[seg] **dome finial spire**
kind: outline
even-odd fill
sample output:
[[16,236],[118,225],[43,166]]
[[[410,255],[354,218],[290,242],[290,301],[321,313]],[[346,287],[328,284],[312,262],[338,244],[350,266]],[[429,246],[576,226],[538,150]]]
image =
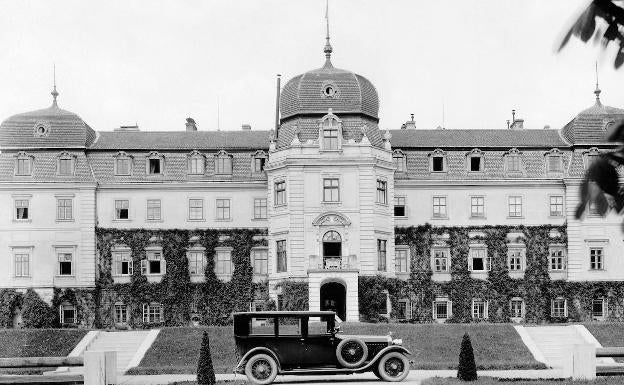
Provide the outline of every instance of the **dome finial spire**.
[[326,0],[326,11],[325,15],[326,23],[326,43],[324,49],[326,60],[324,67],[332,67],[331,61],[331,54],[333,51],[332,47],[330,43],[329,27],[329,23],[328,0]]
[[596,96],[596,104],[601,104],[599,97],[601,91],[599,88],[598,72],[597,61],[595,63],[595,69],[596,83],[596,87],[594,93]]
[[54,107],[58,107],[57,102],[57,98],[59,94],[57,91],[56,86],[55,63],[53,67],[53,90],[51,93],[51,94],[53,97],[53,105]]

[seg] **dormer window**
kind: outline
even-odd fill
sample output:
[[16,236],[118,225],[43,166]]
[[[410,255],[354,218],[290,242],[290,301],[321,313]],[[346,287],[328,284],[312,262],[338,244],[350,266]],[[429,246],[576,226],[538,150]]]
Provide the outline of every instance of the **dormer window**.
[[320,137],[321,149],[324,150],[339,150],[341,146],[341,141],[342,123],[340,119],[331,112],[331,109],[329,109],[329,113],[322,118],[319,129],[321,138]]
[[484,169],[484,159],[482,151],[478,149],[474,149],[466,155],[467,157],[467,166],[469,172],[482,172]]
[[258,150],[253,154],[252,159],[252,172],[255,173],[260,173],[264,172],[266,161],[266,155],[263,150]]
[[446,172],[446,153],[440,149],[436,149],[429,155],[430,171],[433,172]]
[[32,175],[33,163],[34,156],[30,155],[25,152],[20,152],[16,155],[15,172],[15,176],[28,176]]
[[399,173],[403,173],[407,172],[406,157],[404,153],[400,150],[394,150],[393,155],[393,161],[396,169],[395,171]]
[[583,152],[583,160],[585,169],[589,169],[589,168],[593,163],[593,162],[597,160],[600,155],[600,151],[595,147],[593,147],[588,150]]
[[559,173],[563,171],[563,157],[562,153],[559,149],[555,148],[545,154],[546,167],[547,173]]
[[131,175],[132,167],[132,157],[123,151],[118,153],[115,157],[115,165],[114,163],[115,169],[115,175],[126,176]]
[[58,175],[65,176],[69,176],[74,175],[75,156],[67,152],[64,152],[59,155],[57,162]]
[[215,156],[215,174],[220,175],[232,175],[232,155],[228,153],[221,149]]
[[205,158],[200,152],[196,151],[192,151],[188,156],[188,174],[193,175],[200,175],[204,173],[204,162]]
[[522,173],[522,162],[521,153],[517,148],[513,148],[504,154],[505,159],[505,171],[508,173]]
[[146,166],[147,168],[146,173],[150,175],[160,175],[164,174],[164,156],[156,152],[151,152],[148,156]]

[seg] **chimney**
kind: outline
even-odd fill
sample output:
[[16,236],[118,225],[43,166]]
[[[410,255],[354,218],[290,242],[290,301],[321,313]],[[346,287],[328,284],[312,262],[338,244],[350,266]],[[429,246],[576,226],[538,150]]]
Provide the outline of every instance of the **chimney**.
[[190,117],[186,119],[186,130],[187,132],[192,131],[197,131],[197,128],[196,123],[193,118],[190,118]]
[[251,130],[251,125],[249,124],[242,124],[241,128],[243,129],[241,130]]
[[550,129],[551,128],[550,125],[546,125],[545,124],[544,129]]
[[123,125],[118,128],[115,128],[114,131],[117,132],[134,132],[139,131],[139,126],[135,124],[136,125],[127,125],[123,126]]
[[510,129],[523,129],[523,127],[524,119],[522,119],[518,118],[513,121],[510,127]]
[[410,114],[411,119],[406,122],[402,128],[407,129],[416,129],[416,126],[414,118],[414,113]]

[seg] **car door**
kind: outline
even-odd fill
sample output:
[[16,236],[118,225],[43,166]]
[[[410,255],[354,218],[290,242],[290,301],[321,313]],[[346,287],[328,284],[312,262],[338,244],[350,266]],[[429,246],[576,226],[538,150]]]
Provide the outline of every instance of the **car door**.
[[276,319],[278,320],[277,336],[275,339],[274,351],[278,354],[282,368],[298,368],[302,367],[302,360],[301,343],[303,339],[302,328],[302,318],[295,316],[280,316]]
[[334,367],[338,364],[335,353],[336,341],[334,333],[330,329],[332,325],[327,318],[311,317],[305,319],[304,322],[307,322],[307,327],[303,327],[306,334],[302,340],[301,349],[303,353],[303,365],[306,367],[318,367],[329,366]]

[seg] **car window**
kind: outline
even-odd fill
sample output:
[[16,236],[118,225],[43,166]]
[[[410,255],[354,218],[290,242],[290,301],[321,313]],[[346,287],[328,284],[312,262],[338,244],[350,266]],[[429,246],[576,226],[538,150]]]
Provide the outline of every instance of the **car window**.
[[324,335],[332,333],[329,329],[329,321],[327,317],[310,317],[308,320],[308,335]]
[[274,324],[273,319],[269,318],[260,318],[252,317],[249,321],[249,335],[274,335]]
[[278,332],[280,336],[289,335],[294,335],[301,336],[301,319],[297,317],[278,317],[279,321]]

